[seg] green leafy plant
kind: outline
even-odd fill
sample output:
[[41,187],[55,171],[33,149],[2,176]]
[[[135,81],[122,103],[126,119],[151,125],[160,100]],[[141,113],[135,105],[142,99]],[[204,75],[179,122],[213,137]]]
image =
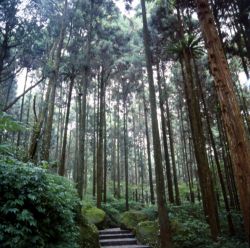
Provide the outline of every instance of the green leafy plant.
[[12,132],[21,131],[25,130],[25,127],[21,122],[14,120],[12,116],[4,112],[0,112],[0,132]]
[[14,248],[31,247],[77,247],[77,243],[79,238],[79,229],[77,223],[77,212],[80,208],[80,203],[75,190],[72,184],[64,178],[46,173],[46,171],[36,167],[26,166],[18,164],[10,165],[10,163],[4,163],[2,159],[0,166],[0,246],[3,247],[16,247]]

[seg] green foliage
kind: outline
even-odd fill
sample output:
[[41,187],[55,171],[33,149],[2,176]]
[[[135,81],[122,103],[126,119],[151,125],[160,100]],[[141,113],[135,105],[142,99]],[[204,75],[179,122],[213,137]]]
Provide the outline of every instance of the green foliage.
[[76,221],[77,212],[80,206],[76,191],[71,183],[64,178],[52,175],[39,168],[21,165],[17,163],[16,165],[10,165],[12,161],[5,164],[2,159],[0,166],[0,197],[1,201],[0,212],[0,241],[1,247],[13,247],[17,248],[28,247],[65,247],[77,247],[77,242],[79,239],[79,230]]
[[80,227],[80,247],[85,248],[98,248],[99,246],[99,235],[98,230],[94,224],[85,224]]
[[175,223],[174,231],[173,240],[175,244],[176,248],[185,248],[198,247],[202,248],[209,244],[211,241],[211,239],[209,235],[209,229],[207,224],[202,221],[195,219],[190,219],[190,218],[183,222],[182,222],[174,220],[170,223]]
[[[4,112],[1,112],[0,110],[0,140],[4,134],[8,132],[13,132],[24,131],[26,128],[21,122],[17,121],[10,115]],[[16,151],[16,147],[14,147],[10,144],[6,142],[0,144],[0,154],[8,155],[12,156]]]
[[182,56],[181,53],[182,55],[183,50],[191,51],[194,57],[198,58],[204,54],[204,50],[203,45],[200,44],[202,40],[202,38],[192,34],[185,34],[183,38],[183,39],[180,40],[176,42],[169,48],[169,52]]
[[154,205],[147,207],[142,209],[142,212],[147,215],[148,219],[148,220],[153,221],[157,219],[158,218],[158,214],[157,207]]
[[17,121],[13,119],[11,115],[9,115],[4,112],[0,112],[0,133],[3,132],[14,132],[21,131],[25,130],[25,129],[24,125],[20,122]]
[[160,247],[160,245],[159,238],[157,238],[159,235],[159,226],[158,221],[145,221],[139,223],[136,228],[136,235],[139,241],[144,244],[148,244],[150,247],[155,248]]

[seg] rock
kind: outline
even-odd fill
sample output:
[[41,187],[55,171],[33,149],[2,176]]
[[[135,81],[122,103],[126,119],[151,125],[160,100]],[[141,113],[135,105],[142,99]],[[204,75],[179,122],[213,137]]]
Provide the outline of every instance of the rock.
[[94,224],[99,229],[104,229],[106,220],[106,213],[102,210],[98,208],[94,207],[89,207],[91,208],[83,209],[83,214],[89,224]]
[[98,230],[94,224],[85,224],[81,226],[80,227],[80,248],[98,248],[100,247],[99,242],[99,235]]
[[121,216],[118,210],[115,209],[111,207],[112,208],[104,208],[103,210],[105,211],[107,218],[107,226],[110,227],[114,227],[112,228],[119,227],[120,227],[120,224]]
[[148,245],[153,248],[157,248],[160,247],[159,228],[159,226],[158,221],[145,221],[139,223],[136,228],[136,236],[137,238],[140,243]]
[[121,217],[121,227],[122,229],[126,229],[130,230],[135,231],[136,227],[139,222],[146,221],[148,219],[146,214],[142,212],[138,211],[128,211],[124,213],[123,213]]

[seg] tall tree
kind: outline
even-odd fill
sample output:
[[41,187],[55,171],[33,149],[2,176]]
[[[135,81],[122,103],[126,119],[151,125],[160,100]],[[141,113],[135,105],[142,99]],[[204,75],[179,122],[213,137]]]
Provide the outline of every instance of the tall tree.
[[152,128],[153,138],[154,158],[155,164],[156,186],[157,197],[157,201],[159,216],[160,231],[161,247],[164,248],[171,248],[172,246],[170,225],[168,215],[166,203],[165,189],[163,173],[162,162],[161,148],[159,131],[158,124],[157,112],[156,99],[154,84],[152,65],[152,57],[150,49],[150,38],[147,21],[146,11],[145,0],[141,0],[141,4],[143,24],[143,33],[145,54],[147,69],[149,88],[150,99],[151,115]]
[[234,92],[232,79],[228,65],[222,46],[210,7],[207,0],[196,0],[198,17],[208,53],[209,63],[212,74],[215,80],[216,89],[221,107],[222,116],[228,138],[230,151],[233,161],[234,171],[239,193],[241,207],[244,221],[245,229],[248,241],[250,242],[250,163],[250,144],[245,129],[239,106]]

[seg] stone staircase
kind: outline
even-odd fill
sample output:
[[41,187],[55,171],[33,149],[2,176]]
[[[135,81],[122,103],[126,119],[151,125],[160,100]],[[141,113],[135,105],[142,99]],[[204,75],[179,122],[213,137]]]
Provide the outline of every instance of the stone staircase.
[[149,246],[142,245],[138,244],[137,240],[131,232],[127,230],[122,230],[119,228],[110,228],[112,229],[107,229],[99,231],[99,238],[100,246],[103,248],[149,248]]

